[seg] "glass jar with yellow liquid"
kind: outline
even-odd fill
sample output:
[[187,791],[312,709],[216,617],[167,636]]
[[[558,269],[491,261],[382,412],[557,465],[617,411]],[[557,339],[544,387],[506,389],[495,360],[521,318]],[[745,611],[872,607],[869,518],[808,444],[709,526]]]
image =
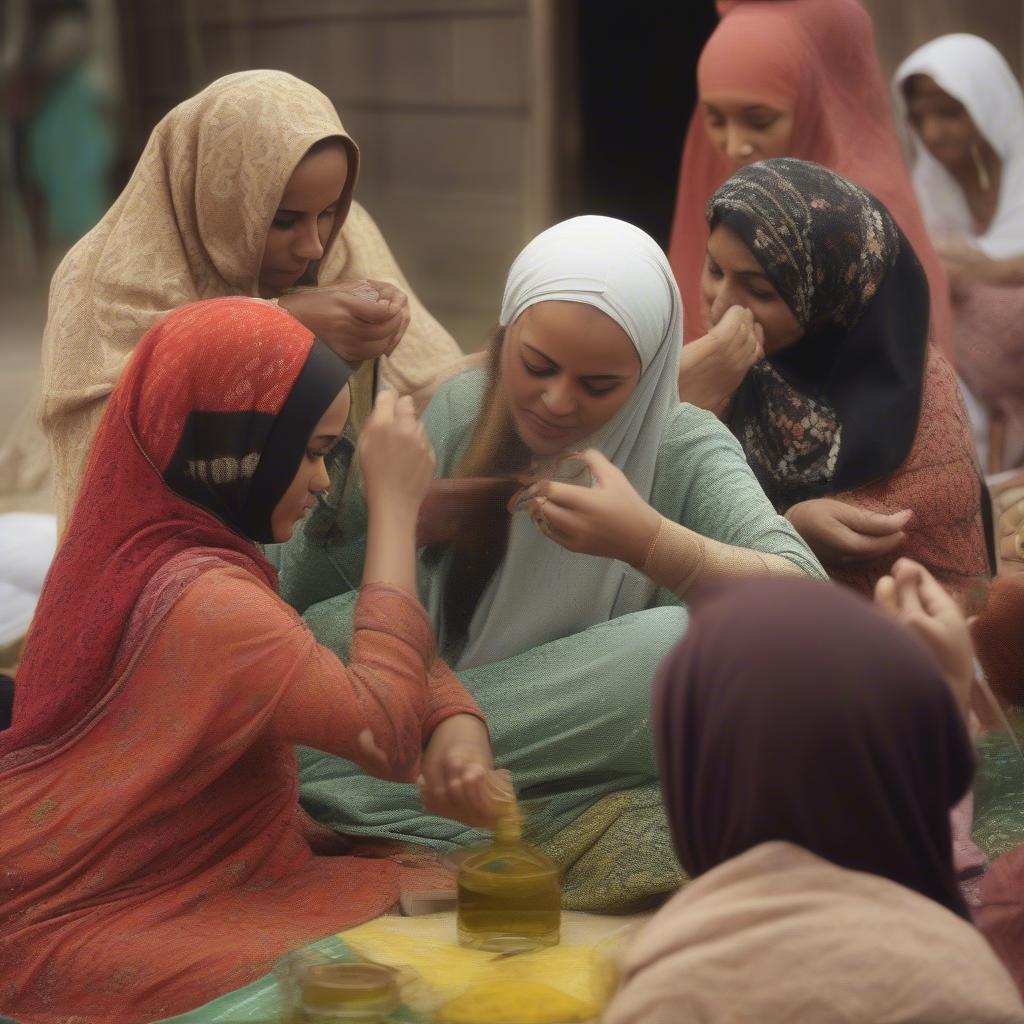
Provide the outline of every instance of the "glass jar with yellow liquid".
[[501,952],[516,952],[559,943],[561,917],[559,873],[556,865],[547,856],[523,842],[521,815],[516,804],[512,801],[497,820],[493,844],[472,853],[463,860],[458,873],[458,939],[461,946]]
[[399,997],[395,974],[391,969],[377,964],[323,960],[304,950],[285,958],[276,970],[282,1001],[281,1024],[382,1024],[399,1004]]

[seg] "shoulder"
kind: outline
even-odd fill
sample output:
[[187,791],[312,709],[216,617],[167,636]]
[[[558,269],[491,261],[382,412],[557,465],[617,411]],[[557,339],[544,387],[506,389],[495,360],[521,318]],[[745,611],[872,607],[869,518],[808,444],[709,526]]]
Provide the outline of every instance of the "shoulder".
[[680,403],[666,422],[659,451],[659,457],[676,458],[683,455],[690,456],[712,452],[730,453],[744,458],[740,445],[730,430],[715,414],[688,403]]
[[444,384],[433,397],[423,414],[423,422],[432,441],[436,445],[451,441],[465,436],[479,415],[488,382],[488,373],[485,369],[475,368],[458,374]]
[[156,572],[140,596],[132,617],[159,617],[162,610],[172,619],[184,616],[205,629],[228,630],[251,636],[272,623],[279,625],[283,619],[301,621],[296,614],[265,581],[236,561],[213,551],[191,549],[173,557]]

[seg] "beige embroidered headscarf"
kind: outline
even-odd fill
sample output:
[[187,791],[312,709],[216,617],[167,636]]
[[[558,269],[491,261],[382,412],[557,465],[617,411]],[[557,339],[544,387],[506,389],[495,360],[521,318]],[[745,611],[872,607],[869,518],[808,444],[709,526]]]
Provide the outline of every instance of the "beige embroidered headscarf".
[[[462,355],[457,344],[414,296],[371,216],[351,199],[358,167],[358,150],[344,129],[330,100],[314,87],[279,71],[249,71],[225,76],[169,112],[153,131],[129,183],[99,224],[71,249],[53,277],[43,346],[43,375],[40,420],[51,444],[58,522],[66,522],[78,493],[92,439],[108,398],[137,341],[153,323],[174,308],[194,300],[227,295],[257,295],[258,275],[267,232],[290,175],[308,149],[322,138],[342,137],[349,151],[350,173],[339,207],[338,225],[328,244],[316,277],[319,285],[366,277],[394,283],[410,296],[411,325],[391,358],[382,361],[382,378],[402,392],[416,391]],[[364,384],[371,376],[363,372],[355,380]]]

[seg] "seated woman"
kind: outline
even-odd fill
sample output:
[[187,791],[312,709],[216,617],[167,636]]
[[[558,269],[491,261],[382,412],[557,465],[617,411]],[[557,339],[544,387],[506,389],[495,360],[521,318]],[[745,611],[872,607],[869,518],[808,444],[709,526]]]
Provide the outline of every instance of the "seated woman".
[[662,908],[626,953],[623,986],[603,1019],[609,1024],[666,1024],[680,1020],[782,1022],[939,1024],[1024,1022],[1024,1008],[1010,978],[969,918],[952,867],[949,810],[969,788],[974,758],[960,706],[940,666],[951,652],[971,660],[966,628],[950,598],[934,613],[922,611],[921,569],[904,563],[911,570],[884,584],[885,603],[894,600],[898,616],[925,616],[937,646],[930,652],[902,626],[855,594],[806,581],[768,580],[715,588],[697,602],[687,636],[662,667],[654,692],[652,718],[666,806],[681,863],[694,880]]
[[[404,872],[393,859],[315,855],[310,844],[337,840],[299,811],[294,743],[317,745],[392,780],[423,778],[424,799],[434,811],[485,823],[491,815],[493,778],[486,731],[476,705],[436,654],[429,621],[415,597],[414,518],[433,471],[434,458],[408,399],[384,392],[363,431],[359,453],[370,518],[365,568],[354,616],[355,637],[347,666],[322,647],[277,594],[275,573],[255,545],[286,539],[328,481],[322,457],[344,428],[349,407],[348,366],[296,320],[259,299],[223,298],[184,307],[147,332],[122,374],[97,434],[79,500],[44,589],[17,678],[13,725],[0,734],[0,856],[5,880],[0,912],[0,1006],[33,1024],[67,1021],[126,1024],[178,1014],[259,977],[286,951],[384,912],[397,900]],[[420,885],[431,883],[434,869],[404,869]]]
[[990,573],[982,513],[982,490],[967,419],[954,375],[945,359],[929,344],[928,284],[913,250],[880,201],[822,166],[789,159],[772,159],[743,168],[715,193],[706,208],[710,232],[702,280],[704,311],[713,333],[757,335],[766,355],[745,374],[724,415],[770,500],[794,525],[832,576],[868,594],[897,553],[924,564],[949,590],[960,593]]
[[[681,306],[669,265],[657,244],[635,226],[603,217],[579,217],[549,228],[528,245],[510,268],[489,370],[464,373],[440,390],[423,417],[448,486],[506,494],[459,512],[453,543],[429,546],[421,560],[421,593],[438,632],[440,648],[487,714],[498,765],[513,772],[537,839],[566,867],[565,905],[586,909],[625,907],[679,884],[658,801],[647,723],[650,682],[658,662],[686,628],[685,599],[707,579],[761,573],[824,575],[806,546],[766,500],[732,436],[712,414],[678,402],[676,392]],[[341,653],[348,649],[353,582],[361,570],[365,514],[357,494],[334,491],[281,555],[282,595],[300,610],[321,642]],[[302,800],[317,818],[339,829],[451,847],[476,842],[480,835],[423,813],[413,790],[397,808],[389,792],[341,760],[317,755],[301,759]],[[508,512],[504,502],[518,482],[550,475],[519,494]],[[583,458],[550,465],[582,447]]]
[[1005,59],[991,43],[966,33],[938,37],[910,55],[898,69],[894,81],[894,98],[905,123],[914,183],[929,230],[951,276],[953,307],[953,342],[957,369],[967,389],[978,445],[988,472],[995,473],[1024,464],[1024,250],[1024,92]]
[[[71,249],[54,276],[43,343],[42,424],[50,439],[58,520],[63,530],[81,483],[91,441],[121,371],[144,332],[170,310],[197,299],[241,294],[273,299],[354,365],[384,354],[383,379],[405,393],[420,388],[461,354],[455,342],[415,299],[370,215],[353,200],[360,154],[326,95],[283,71],[247,71],[221,78],[170,111],[154,129],[129,183],[99,224]],[[362,421],[372,400],[373,369],[369,364],[353,382],[353,420]],[[291,294],[295,285],[319,287]]]
[[701,314],[700,283],[707,239],[704,208],[712,193],[741,167],[767,158],[787,156],[822,164],[877,196],[885,204],[924,266],[931,290],[932,341],[949,354],[949,305],[946,276],[929,240],[902,155],[886,85],[879,65],[870,15],[858,0],[718,0],[721,21],[701,53],[697,71],[699,98],[686,136],[669,256],[688,311],[680,377],[681,398],[719,412],[760,353],[754,339],[731,344],[708,331]]

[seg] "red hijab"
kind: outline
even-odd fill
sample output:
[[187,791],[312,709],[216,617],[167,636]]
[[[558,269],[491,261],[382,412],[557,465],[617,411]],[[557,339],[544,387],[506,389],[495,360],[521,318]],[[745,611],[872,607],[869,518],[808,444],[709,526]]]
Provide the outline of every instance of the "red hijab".
[[[732,94],[757,102],[786,105],[795,111],[793,140],[786,155],[821,164],[874,194],[889,210],[925,268],[931,291],[931,338],[945,354],[949,352],[950,315],[947,278],[927,234],[898,141],[887,89],[877,60],[871,18],[856,0],[748,0],[717,5],[722,19],[703,50],[697,70],[699,96]],[[700,281],[708,234],[704,205],[718,187],[734,173],[729,161],[708,139],[703,111],[699,103],[690,121],[685,145],[669,254],[685,305],[684,339],[691,340],[704,334]]]
[[41,596],[16,679],[13,725],[0,734],[0,756],[55,738],[84,717],[113,683],[120,640],[141,592],[158,568],[185,549],[203,548],[236,563],[276,589],[276,573],[253,542],[270,540],[270,514],[294,477],[314,426],[346,383],[349,367],[293,317],[266,302],[248,298],[220,298],[191,304],[173,312],[144,335],[120,379],[93,443],[84,484]]

